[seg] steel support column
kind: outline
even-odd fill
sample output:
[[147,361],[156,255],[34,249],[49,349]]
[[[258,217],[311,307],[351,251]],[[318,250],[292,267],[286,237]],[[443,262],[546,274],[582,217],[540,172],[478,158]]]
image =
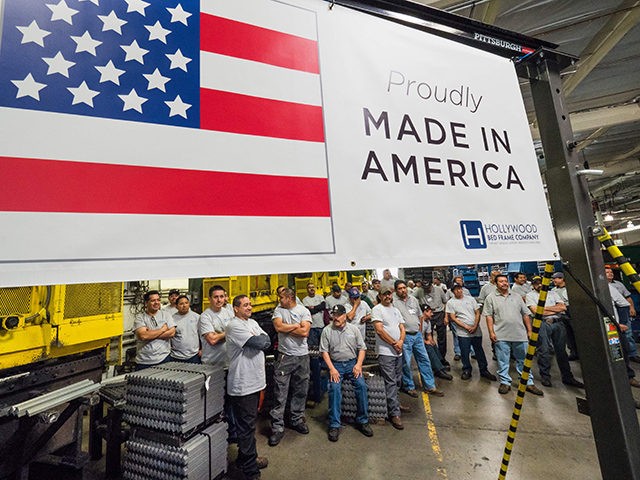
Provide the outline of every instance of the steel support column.
[[[551,51],[540,50],[518,67],[519,74],[529,78],[547,166],[546,177],[550,205],[562,260],[570,264],[572,272],[586,284],[605,305],[611,307],[611,300],[604,273],[604,267],[600,244],[590,231],[594,226],[594,215],[585,177],[577,173],[583,166],[573,147],[573,136],[568,113],[563,97],[560,71],[566,58]],[[640,480],[640,430],[624,362],[615,358],[609,348],[603,320],[597,307],[567,274],[566,279],[575,333],[586,389],[591,421],[603,479],[616,479]]]

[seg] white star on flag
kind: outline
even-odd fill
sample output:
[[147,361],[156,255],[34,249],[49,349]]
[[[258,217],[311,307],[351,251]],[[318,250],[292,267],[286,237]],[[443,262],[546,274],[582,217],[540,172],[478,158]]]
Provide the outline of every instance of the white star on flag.
[[70,61],[66,60],[60,51],[53,57],[49,58],[43,58],[43,61],[48,64],[49,68],[48,67],[47,75],[51,75],[57,73],[69,78],[68,70],[77,63]]
[[15,98],[19,98],[27,96],[31,97],[39,101],[39,91],[47,86],[46,84],[40,83],[35,81],[31,73],[29,73],[24,80],[14,80],[10,81],[19,89]]
[[182,23],[187,26],[188,24],[187,20],[192,14],[185,11],[182,7],[180,3],[174,8],[166,8],[171,14],[171,22],[173,23],[178,22]]
[[154,25],[150,26],[144,26],[149,32],[149,41],[154,40],[160,40],[161,42],[166,44],[166,36],[170,34],[172,30],[164,29],[158,20]]
[[72,39],[77,45],[75,53],[87,52],[96,57],[96,48],[103,43],[97,40],[93,39],[87,30],[82,36],[71,36]]
[[169,117],[179,115],[186,119],[187,117],[186,111],[191,107],[191,104],[186,104],[188,103],[183,102],[179,95],[177,95],[174,101],[164,101],[170,109]]
[[116,16],[115,11],[112,10],[110,14],[105,16],[106,15],[98,15],[98,18],[103,22],[103,26],[102,31],[109,31],[111,30],[116,32],[121,35],[122,33],[121,27],[127,23],[127,21],[123,20]]
[[125,0],[128,6],[127,10],[127,14],[134,11],[139,13],[144,16],[145,16],[145,8],[150,4],[146,2],[141,0]]
[[97,6],[99,6],[99,0],[80,0],[80,2],[82,2],[89,1]]
[[132,89],[129,94],[125,95],[118,95],[120,99],[124,101],[123,111],[126,111],[132,109],[142,113],[142,104],[148,100],[146,98],[140,97],[134,89]]
[[178,48],[174,54],[166,54],[170,61],[171,61],[170,68],[171,69],[179,68],[187,72],[187,65],[192,59],[185,57]]
[[160,72],[157,67],[152,74],[142,74],[147,79],[148,83],[148,90],[152,90],[152,89],[156,88],[166,93],[165,85],[170,79],[170,77],[164,77]]
[[110,59],[109,62],[104,66],[94,66],[99,71],[101,75],[99,83],[103,83],[109,81],[117,85],[120,85],[119,80],[120,76],[126,72],[123,70],[116,68]]
[[24,35],[22,39],[21,44],[32,42],[44,47],[44,37],[48,36],[51,32],[39,28],[39,27],[36,21],[34,19],[29,26],[19,26],[15,27]]
[[145,54],[149,52],[149,51],[140,47],[135,39],[129,46],[122,45],[121,48],[126,52],[125,61],[135,60],[142,64],[144,64],[143,58]]
[[73,24],[72,19],[73,15],[77,14],[79,10],[72,9],[66,4],[65,0],[61,0],[58,4],[49,4],[45,5],[52,11],[51,21],[62,20],[71,25]]
[[83,103],[93,108],[93,98],[101,92],[91,90],[87,85],[85,80],[79,86],[74,88],[68,86],[67,90],[73,95],[72,105]]

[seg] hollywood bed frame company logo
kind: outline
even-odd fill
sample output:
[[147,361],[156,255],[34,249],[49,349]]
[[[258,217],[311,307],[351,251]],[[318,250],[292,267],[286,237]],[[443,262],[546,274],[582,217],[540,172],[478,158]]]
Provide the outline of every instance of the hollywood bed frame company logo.
[[520,243],[535,243],[539,242],[539,237],[537,225],[520,223],[516,224],[501,224],[497,223],[483,224],[483,222],[478,220],[463,220],[459,222],[462,239],[465,249],[486,249],[489,243],[507,244]]

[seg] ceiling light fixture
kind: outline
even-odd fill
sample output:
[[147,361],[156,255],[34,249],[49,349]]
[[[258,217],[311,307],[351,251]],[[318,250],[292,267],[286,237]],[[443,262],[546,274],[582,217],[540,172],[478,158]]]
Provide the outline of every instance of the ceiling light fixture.
[[614,219],[614,218],[610,213],[604,216],[604,221],[609,222],[613,221]]

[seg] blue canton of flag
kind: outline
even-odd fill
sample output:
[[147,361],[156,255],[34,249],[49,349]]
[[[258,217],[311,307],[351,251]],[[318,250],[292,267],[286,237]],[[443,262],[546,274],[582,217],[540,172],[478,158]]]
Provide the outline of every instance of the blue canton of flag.
[[0,105],[11,107],[199,128],[199,14],[197,1],[146,2],[142,0],[6,0],[0,54]]

